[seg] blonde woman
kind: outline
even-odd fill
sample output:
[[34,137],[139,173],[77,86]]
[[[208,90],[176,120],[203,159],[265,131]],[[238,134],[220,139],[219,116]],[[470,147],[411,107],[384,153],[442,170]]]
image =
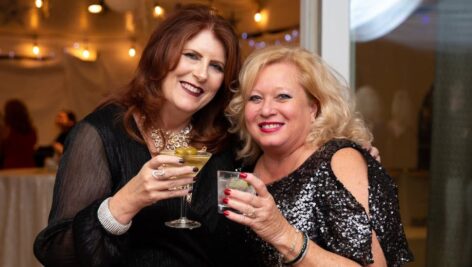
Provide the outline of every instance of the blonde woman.
[[250,227],[249,238],[255,251],[262,254],[263,264],[267,266],[295,265],[304,266],[399,266],[412,260],[400,218],[396,186],[380,165],[362,146],[372,140],[370,132],[354,111],[347,91],[320,58],[303,49],[276,46],[257,51],[248,57],[239,76],[240,87],[226,111],[233,124],[231,131],[238,133],[244,144],[238,155],[246,161],[241,176],[256,189],[257,195],[226,189],[224,203],[240,212],[225,211],[224,215],[231,220]]

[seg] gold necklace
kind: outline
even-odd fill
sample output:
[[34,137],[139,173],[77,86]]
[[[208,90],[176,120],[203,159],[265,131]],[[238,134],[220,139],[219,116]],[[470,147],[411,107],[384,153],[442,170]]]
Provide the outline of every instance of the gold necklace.
[[158,153],[163,150],[174,150],[179,147],[185,147],[189,146],[190,140],[190,133],[193,127],[189,124],[178,132],[166,131],[161,130],[163,129],[156,129],[153,127],[151,127],[151,138],[156,149]]

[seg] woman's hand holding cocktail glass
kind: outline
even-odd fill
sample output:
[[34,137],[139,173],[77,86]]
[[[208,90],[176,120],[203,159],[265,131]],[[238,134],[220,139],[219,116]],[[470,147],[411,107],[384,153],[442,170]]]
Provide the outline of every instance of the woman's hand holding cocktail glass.
[[289,231],[293,230],[293,228],[281,213],[263,181],[251,173],[239,173],[241,179],[248,183],[248,185],[254,188],[255,193],[242,191],[240,190],[227,188],[223,193],[227,196],[222,200],[228,209],[224,209],[223,213],[228,219],[250,227],[254,232],[264,240],[270,243],[276,243],[277,239]]
[[195,166],[186,166],[182,157],[167,155],[157,155],[144,164],[136,176],[135,176],[109,200],[109,208],[113,216],[122,224],[127,224],[142,208],[163,200],[168,199],[187,196],[189,192],[189,185],[194,184],[194,178],[198,171]]
[[[212,154],[206,151],[206,149],[198,150],[193,147],[179,147],[172,151],[170,150],[166,150],[159,152],[163,155],[169,155],[178,156],[182,158],[183,160],[182,164],[186,166],[193,167],[193,177],[197,175],[210,158]],[[202,226],[199,222],[191,220],[186,217],[186,209],[187,205],[186,196],[185,194],[181,199],[181,203],[180,218],[164,223],[168,226],[174,228],[191,229],[196,228]],[[188,193],[192,188],[192,182],[184,186]],[[179,176],[174,176],[175,179],[186,179],[186,175],[181,177]],[[182,190],[180,187],[178,188],[171,188],[171,190],[174,189],[178,191]]]

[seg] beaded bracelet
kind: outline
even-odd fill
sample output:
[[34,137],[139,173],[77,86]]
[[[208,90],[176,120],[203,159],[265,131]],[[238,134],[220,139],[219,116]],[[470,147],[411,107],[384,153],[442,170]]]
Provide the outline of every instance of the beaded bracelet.
[[105,230],[109,233],[115,235],[121,235],[128,231],[131,226],[132,221],[131,220],[128,224],[124,225],[117,221],[113,215],[111,213],[109,209],[108,203],[110,198],[106,198],[101,204],[97,212],[98,219]]
[[299,263],[305,256],[307,252],[308,242],[308,235],[307,233],[303,233],[303,244],[300,253],[293,259],[289,261],[284,262],[284,265],[293,265]]

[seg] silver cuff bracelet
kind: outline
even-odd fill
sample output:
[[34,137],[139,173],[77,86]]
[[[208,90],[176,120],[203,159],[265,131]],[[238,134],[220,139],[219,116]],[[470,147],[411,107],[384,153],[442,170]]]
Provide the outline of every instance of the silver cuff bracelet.
[[115,235],[121,235],[127,232],[129,229],[132,223],[132,221],[125,225],[119,223],[111,213],[109,209],[109,201],[110,197],[109,197],[102,202],[97,212],[98,219],[102,225],[105,230],[109,233]]

